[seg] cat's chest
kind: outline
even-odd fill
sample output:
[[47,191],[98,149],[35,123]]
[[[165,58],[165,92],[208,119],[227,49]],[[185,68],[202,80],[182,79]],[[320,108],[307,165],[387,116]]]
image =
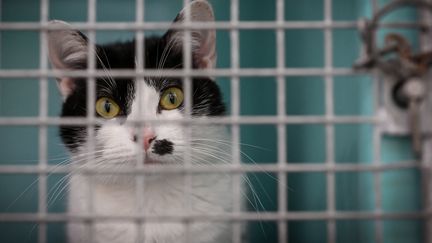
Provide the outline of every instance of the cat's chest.
[[[89,191],[90,185],[88,179],[81,176],[71,177],[69,208],[72,212],[88,212],[89,201],[92,201],[92,209],[94,213],[101,214],[136,215],[140,211],[145,214],[171,214],[181,212],[184,207],[185,197],[181,188],[165,185],[152,185],[144,186],[139,193],[134,182],[129,183],[109,184],[91,182],[91,191]],[[138,202],[142,203],[138,208]]]

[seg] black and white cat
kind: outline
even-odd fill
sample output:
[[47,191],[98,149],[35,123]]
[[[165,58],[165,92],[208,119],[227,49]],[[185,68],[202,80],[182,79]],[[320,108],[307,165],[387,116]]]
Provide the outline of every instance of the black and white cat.
[[[179,69],[183,67],[182,61],[183,33],[179,30],[170,29],[162,37],[150,37],[145,39],[145,68],[161,69],[161,76],[139,80],[140,85],[136,85],[133,79],[109,77],[109,69],[134,69],[136,61],[135,41],[96,46],[97,68],[106,71],[107,76],[96,80],[95,116],[107,119],[109,123],[95,127],[95,152],[90,154],[86,151],[87,141],[87,131],[85,126],[62,126],[60,132],[63,142],[71,153],[72,164],[77,171],[85,167],[102,168],[135,168],[137,153],[144,150],[144,163],[171,164],[182,164],[186,146],[184,127],[179,124],[168,123],[156,124],[144,124],[141,135],[131,126],[124,123],[125,120],[143,117],[151,119],[184,117],[182,79],[163,77],[163,69]],[[92,180],[93,212],[100,215],[136,215],[141,206],[143,213],[149,215],[159,215],[182,214],[188,207],[194,213],[201,214],[206,213],[214,214],[232,211],[232,177],[226,174],[198,174],[192,176],[192,189],[188,196],[184,191],[184,175],[165,174],[144,179],[143,204],[137,206],[135,176],[124,175],[95,176]],[[95,221],[93,236],[97,243],[134,243],[140,229],[145,243],[172,243],[182,242],[185,232],[185,226],[180,222],[145,222],[139,230],[133,222]],[[62,21],[52,21],[51,25],[61,28],[48,32],[49,55],[53,68],[65,70],[87,69],[87,37]],[[192,164],[212,164],[231,163],[231,153],[224,128],[219,126],[191,126],[190,137],[190,148]],[[209,77],[192,79],[192,118],[201,119],[210,116],[222,115],[224,111],[221,94],[216,83]],[[86,79],[65,77],[58,77],[58,86],[63,98],[62,117],[86,117]],[[216,60],[215,30],[192,30],[192,64],[195,69],[214,68]],[[205,243],[230,242],[230,224],[223,222],[193,222],[188,229],[190,242]],[[71,215],[88,213],[88,177],[73,173],[70,178],[68,208]],[[213,10],[207,1],[195,0],[188,5],[192,21],[214,21]],[[68,227],[68,238],[71,243],[86,242],[88,230],[84,224],[70,223]],[[182,10],[174,21],[183,21],[185,10]],[[89,157],[95,158],[88,162]]]

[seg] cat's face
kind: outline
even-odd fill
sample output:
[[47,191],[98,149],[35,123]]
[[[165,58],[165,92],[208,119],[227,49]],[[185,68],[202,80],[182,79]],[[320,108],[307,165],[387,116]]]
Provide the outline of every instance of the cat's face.
[[[143,152],[144,163],[176,163],[181,161],[187,144],[202,141],[209,137],[217,136],[217,130],[210,127],[190,127],[190,140],[186,141],[184,126],[178,123],[144,124],[140,129],[131,125],[128,120],[146,119],[155,120],[169,118],[180,119],[185,116],[184,103],[183,82],[181,78],[163,77],[163,69],[179,69],[183,68],[182,45],[182,32],[171,30],[161,37],[153,37],[145,39],[145,68],[161,69],[160,76],[136,80],[110,77],[109,69],[135,69],[135,41],[96,46],[97,69],[105,70],[107,75],[96,80],[95,116],[105,119],[109,122],[94,128],[95,164],[136,164],[137,153]],[[70,28],[66,23],[55,21],[51,23],[66,29],[50,31],[48,35],[50,59],[54,67],[60,69],[85,69],[87,65],[87,40],[83,34]],[[192,117],[199,117],[221,115],[224,111],[220,92],[214,81],[207,77],[192,78]],[[87,113],[87,84],[85,79],[60,77],[58,81],[60,91],[64,99],[62,110],[62,117],[85,117]],[[192,68],[212,68],[216,62],[215,45],[215,30],[192,30]],[[65,144],[74,155],[84,154],[87,146],[87,128],[83,126],[62,126],[60,134]],[[213,21],[213,12],[206,1],[196,1],[190,4],[192,21]],[[183,21],[183,10],[174,21]]]

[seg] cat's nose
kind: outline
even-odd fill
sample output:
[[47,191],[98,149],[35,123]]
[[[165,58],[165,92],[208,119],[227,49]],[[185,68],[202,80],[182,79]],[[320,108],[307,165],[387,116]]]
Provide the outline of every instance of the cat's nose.
[[155,132],[150,128],[144,128],[143,135],[144,150],[146,151],[150,148],[151,144],[156,138]]

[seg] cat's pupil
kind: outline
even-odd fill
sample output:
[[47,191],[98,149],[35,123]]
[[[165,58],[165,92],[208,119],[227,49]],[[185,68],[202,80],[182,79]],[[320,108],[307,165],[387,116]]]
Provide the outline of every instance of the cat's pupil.
[[109,113],[111,108],[111,103],[107,100],[106,99],[104,107],[106,112]]
[[170,104],[175,104],[176,99],[176,95],[174,93],[170,93],[169,96],[169,101],[172,103]]

